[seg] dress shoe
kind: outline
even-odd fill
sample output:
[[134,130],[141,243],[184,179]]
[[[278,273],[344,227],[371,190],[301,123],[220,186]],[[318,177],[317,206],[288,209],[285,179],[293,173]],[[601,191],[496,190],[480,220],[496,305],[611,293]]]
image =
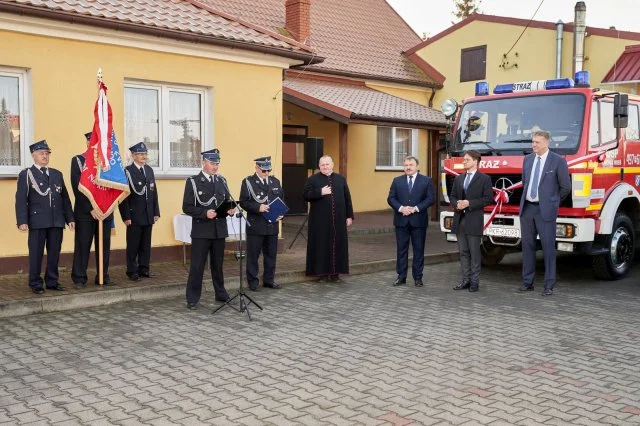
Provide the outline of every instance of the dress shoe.
[[540,294],[543,296],[551,296],[553,294],[553,290],[551,289],[544,289],[542,293]]
[[196,310],[197,303],[187,303],[187,308],[190,310]]
[[261,289],[257,286],[249,286],[249,290],[253,292],[259,292],[260,290]]
[[42,288],[32,288],[33,293],[38,294],[42,294],[46,291]]
[[333,275],[329,277],[329,281],[331,282],[338,283],[343,283],[344,281],[338,276],[340,275]]
[[468,291],[471,292],[475,292],[479,291],[479,286],[470,286]]
[[276,289],[281,289],[281,285],[280,285],[276,283],[272,283],[270,284],[263,284],[263,287],[267,288]]
[[518,290],[518,291],[523,292],[532,291],[534,290],[534,286],[533,285],[529,286],[522,285]]
[[84,289],[86,287],[86,283],[76,282],[78,283],[74,283],[76,289]]
[[153,278],[154,276],[155,275],[150,272],[140,272],[138,273],[139,277],[144,278]]
[[417,279],[419,280],[415,280],[415,286],[418,287],[423,287],[423,283],[422,279]]
[[455,290],[460,290],[469,289],[471,287],[470,284],[470,283],[462,283],[452,288]]
[[59,283],[58,284],[57,282],[55,287],[47,287],[48,290],[60,291],[64,291],[65,290],[63,286]]
[[398,278],[394,281],[393,286],[398,286],[406,284],[406,279],[404,278]]
[[140,280],[140,276],[136,273],[130,273],[132,274],[127,274],[127,275],[131,281],[138,281]]

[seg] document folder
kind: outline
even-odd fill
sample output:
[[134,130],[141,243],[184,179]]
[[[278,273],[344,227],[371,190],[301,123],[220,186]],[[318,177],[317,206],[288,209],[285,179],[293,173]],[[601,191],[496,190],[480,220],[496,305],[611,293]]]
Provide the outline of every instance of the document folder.
[[278,197],[269,203],[269,211],[263,213],[265,219],[269,222],[275,222],[279,216],[284,216],[289,209],[285,203]]

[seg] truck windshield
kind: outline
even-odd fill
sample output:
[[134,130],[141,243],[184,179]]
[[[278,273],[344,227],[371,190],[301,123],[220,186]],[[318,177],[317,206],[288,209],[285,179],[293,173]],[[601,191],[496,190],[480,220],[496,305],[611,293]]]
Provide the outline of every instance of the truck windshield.
[[503,155],[531,152],[532,131],[540,130],[550,131],[551,136],[550,149],[560,154],[572,154],[577,152],[582,132],[586,99],[583,94],[560,94],[500,98],[472,101],[465,104],[460,113],[454,139],[454,151],[459,152],[472,149],[484,154]]

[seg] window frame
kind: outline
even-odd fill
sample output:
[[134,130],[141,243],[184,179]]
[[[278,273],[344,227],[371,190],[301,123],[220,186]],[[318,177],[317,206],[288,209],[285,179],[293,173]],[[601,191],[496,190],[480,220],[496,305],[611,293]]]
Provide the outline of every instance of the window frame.
[[[460,49],[461,50],[460,61],[460,82],[480,81],[486,79],[487,61],[487,44]],[[465,54],[477,50],[482,50],[484,53],[483,67],[482,72],[474,73],[468,73],[471,74],[468,78],[463,79],[465,67]]]
[[[386,127],[392,129],[392,135],[391,160],[391,164],[394,164],[396,159],[396,151],[395,146],[397,142],[396,133],[397,129],[407,130],[411,130],[411,141],[410,148],[411,152],[407,153],[407,155],[417,157],[418,145],[418,129],[406,127],[376,126],[376,136],[378,127]],[[377,164],[377,139],[376,142],[376,160],[375,171],[397,171],[405,169],[403,166],[382,166]]]
[[[126,79],[124,84],[123,93],[125,100],[127,89],[135,89],[156,90],[158,94],[158,147],[159,151],[158,160],[158,166],[152,166],[155,174],[160,177],[164,176],[171,177],[187,177],[199,172],[202,167],[171,167],[171,142],[167,139],[171,132],[170,115],[170,96],[171,92],[187,93],[200,95],[200,116],[201,151],[209,150],[214,148],[213,128],[214,122],[212,118],[213,98],[213,90],[209,87],[169,83],[143,81]],[[125,141],[124,146],[120,150],[127,149],[138,141]],[[127,134],[127,125],[125,120],[125,139]]]
[[[625,130],[625,140],[631,142],[640,142],[640,104],[630,103],[628,107],[629,115],[629,126]],[[638,131],[638,136],[634,138],[628,138],[627,131],[632,123],[630,117],[635,116],[636,131]],[[633,110],[635,110],[635,114],[631,115]]]
[[25,168],[33,166],[33,160],[28,146],[33,143],[33,113],[31,105],[31,76],[28,69],[23,69],[0,66],[0,75],[10,77],[18,78],[19,117],[20,129],[21,134],[20,141],[20,164],[13,166],[4,166],[0,165],[0,177],[15,177]]

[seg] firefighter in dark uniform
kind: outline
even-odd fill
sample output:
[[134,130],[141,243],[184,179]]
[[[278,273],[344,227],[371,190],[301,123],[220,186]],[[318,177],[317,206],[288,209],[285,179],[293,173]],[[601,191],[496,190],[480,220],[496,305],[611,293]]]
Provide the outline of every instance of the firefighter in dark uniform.
[[124,169],[130,186],[130,194],[119,206],[121,217],[126,227],[126,247],[127,275],[131,281],[137,281],[142,277],[151,278],[150,262],[152,227],[160,217],[157,188],[153,170],[150,166],[146,165],[147,157],[147,147],[142,141],[129,148],[133,157],[133,162]]
[[279,197],[284,203],[284,192],[278,179],[270,175],[272,168],[271,157],[262,157],[255,159],[255,173],[245,178],[242,182],[240,193],[239,204],[247,213],[248,225],[246,231],[246,243],[247,251],[246,274],[250,290],[259,292],[258,261],[261,251],[263,256],[263,287],[278,289],[282,287],[274,281],[276,262],[279,227],[279,221],[270,222],[262,215],[269,210],[269,203]]
[[59,258],[65,225],[69,225],[70,229],[74,229],[74,220],[69,196],[67,192],[62,173],[57,170],[48,167],[50,151],[47,141],[43,140],[29,146],[34,163],[31,167],[21,171],[18,176],[15,208],[18,228],[22,231],[28,231],[29,267],[29,286],[35,294],[44,294],[43,281],[41,276],[42,262],[45,246],[47,253],[47,260],[44,281],[47,289],[63,291],[64,287],[58,282],[59,277],[58,268]]
[[[76,227],[74,246],[74,255],[71,276],[76,288],[80,289],[85,287],[88,279],[87,270],[92,242],[95,241],[94,249],[97,273],[94,281],[97,286],[99,273],[98,268],[99,226],[98,222],[102,217],[102,212],[94,210],[90,201],[79,189],[79,184],[82,171],[85,165],[85,158],[83,153],[73,157],[71,161],[71,183],[75,199],[73,212],[75,217]],[[108,272],[110,255],[111,230],[114,218],[113,213],[104,218],[103,229],[103,277],[103,285],[115,285],[114,281],[110,279]],[[91,132],[85,134],[87,145],[91,138]]]
[[228,233],[226,217],[235,214],[236,210],[230,203],[230,195],[224,177],[217,174],[220,161],[220,154],[218,149],[202,152],[202,171],[186,180],[182,208],[184,213],[192,217],[191,243],[191,262],[186,291],[187,309],[195,309],[201,295],[204,270],[208,255],[215,295],[215,300],[225,302],[229,299],[229,295],[224,286],[223,261],[225,242]]

